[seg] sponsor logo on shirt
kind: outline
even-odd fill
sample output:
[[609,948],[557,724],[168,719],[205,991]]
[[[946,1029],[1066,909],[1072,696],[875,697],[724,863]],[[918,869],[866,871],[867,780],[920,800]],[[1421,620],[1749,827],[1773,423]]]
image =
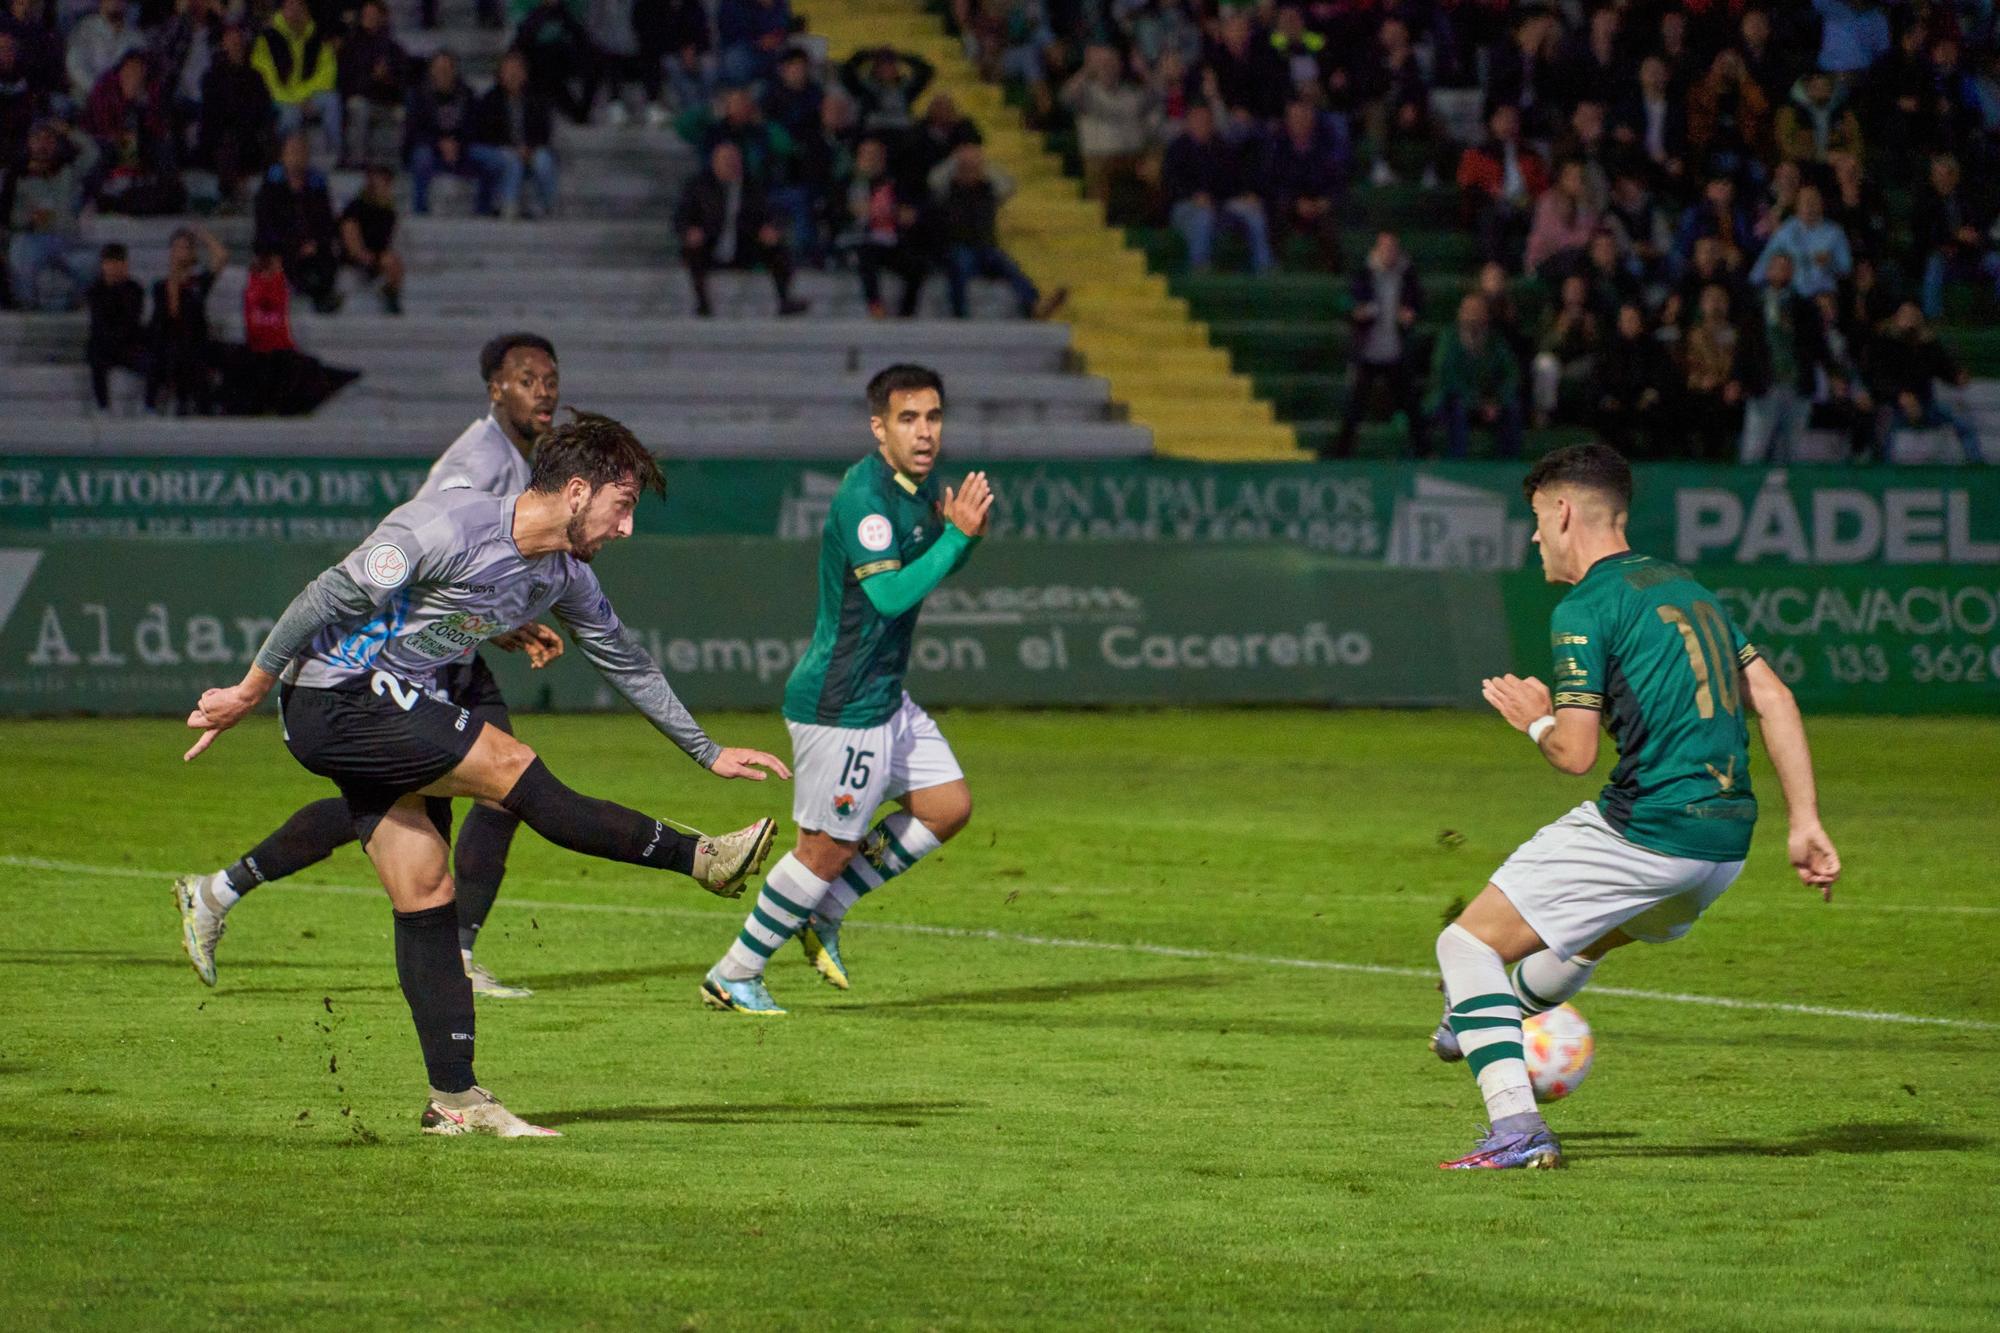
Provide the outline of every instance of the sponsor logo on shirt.
[[443,658],[456,656],[504,629],[502,622],[471,612],[456,612],[426,627],[411,638],[409,645],[413,650],[427,658]]
[[370,550],[364,560],[364,570],[371,581],[385,588],[399,587],[409,575],[409,563],[404,552],[395,543],[381,543]]

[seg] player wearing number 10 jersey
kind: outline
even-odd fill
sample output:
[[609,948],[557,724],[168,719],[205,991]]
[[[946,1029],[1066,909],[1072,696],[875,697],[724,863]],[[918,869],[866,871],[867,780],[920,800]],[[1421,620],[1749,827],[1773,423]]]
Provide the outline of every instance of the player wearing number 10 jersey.
[[[867,388],[871,425],[879,447],[849,469],[830,508],[821,545],[818,609],[813,638],[786,685],[784,710],[795,753],[794,817],[801,829],[798,846],[775,865],[736,940],[702,982],[701,997],[711,1008],[759,1016],[782,1016],[762,980],[767,960],[795,934],[821,977],[840,990],[850,986],[838,939],[846,911],[862,896],[909,868],[963,828],[972,812],[969,789],[949,744],[933,721],[902,688],[922,600],[966,561],[985,530],[992,497],[984,473],[974,472],[955,490],[940,490],[933,474],[941,443],[944,386],[935,371],[898,364],[876,374]],[[871,826],[876,807],[892,799],[902,806]]]
[[1509,675],[1484,681],[1484,697],[1558,769],[1581,776],[1595,767],[1601,725],[1611,736],[1620,758],[1599,798],[1573,809],[1520,846],[1437,944],[1447,1008],[1431,1046],[1446,1061],[1465,1060],[1480,1084],[1492,1130],[1471,1155],[1443,1165],[1457,1169],[1561,1166],[1561,1148],[1537,1111],[1523,1055],[1521,1018],[1562,1004],[1581,990],[1604,953],[1634,941],[1659,943],[1681,938],[1739,875],[1748,853],[1758,806],[1750,785],[1745,708],[1754,709],[1789,809],[1789,856],[1802,880],[1828,897],[1839,872],[1838,855],[1819,822],[1812,768],[1800,714],[1789,690],[1720,609],[1715,595],[1677,566],[1629,550],[1625,533],[1633,480],[1624,458],[1602,444],[1557,449],[1539,462],[1523,484],[1537,521],[1535,537],[1549,581],[1575,585],[1551,617],[1556,689]]

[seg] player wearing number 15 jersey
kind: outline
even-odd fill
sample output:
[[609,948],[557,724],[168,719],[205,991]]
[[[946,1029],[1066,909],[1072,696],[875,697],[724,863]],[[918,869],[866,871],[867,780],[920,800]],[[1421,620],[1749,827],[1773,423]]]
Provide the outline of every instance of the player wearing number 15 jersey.
[[1431,1047],[1442,1059],[1465,1061],[1479,1082],[1492,1130],[1471,1155],[1443,1165],[1457,1169],[1561,1166],[1562,1150],[1537,1111],[1523,1055],[1521,1018],[1562,1004],[1581,990],[1604,953],[1634,941],[1661,943],[1680,938],[1737,877],[1748,854],[1758,805],[1750,787],[1745,709],[1755,710],[1790,813],[1789,856],[1801,879],[1829,898],[1841,865],[1819,821],[1812,768],[1800,713],[1788,688],[1728,619],[1712,593],[1679,567],[1629,550],[1625,532],[1633,479],[1625,460],[1605,445],[1587,443],[1558,450],[1541,459],[1523,484],[1537,521],[1535,537],[1549,581],[1575,585],[1551,617],[1556,689],[1509,675],[1484,681],[1485,698],[1559,770],[1582,776],[1596,764],[1600,727],[1610,734],[1620,758],[1598,800],[1578,806],[1522,844],[1436,944],[1447,1008]]
[[[948,741],[903,688],[921,602],[965,562],[985,529],[992,498],[984,473],[971,473],[957,490],[939,488],[933,474],[941,442],[944,386],[935,371],[898,364],[876,374],[867,389],[872,431],[880,447],[849,469],[830,508],[822,537],[818,608],[813,638],[786,685],[784,712],[793,741],[798,846],[775,865],[738,937],[701,984],[702,1000],[712,1008],[761,1016],[784,1015],[761,980],[768,958],[796,934],[812,964],[830,985],[847,990],[850,981],[839,943],[841,923],[856,900],[910,867],[964,827],[971,813],[970,791]],[[902,806],[870,826],[877,807],[892,799]]]

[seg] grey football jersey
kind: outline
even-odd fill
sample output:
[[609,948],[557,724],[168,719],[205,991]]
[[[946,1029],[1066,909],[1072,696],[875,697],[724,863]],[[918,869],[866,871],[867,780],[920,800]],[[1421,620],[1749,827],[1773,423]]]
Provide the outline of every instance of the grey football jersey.
[[275,625],[256,662],[298,688],[337,688],[382,672],[425,692],[436,693],[438,670],[466,657],[482,642],[554,611],[584,655],[648,720],[705,767],[721,750],[687,713],[642,645],[622,626],[589,566],[566,552],[525,559],[513,542],[516,495],[497,496],[459,486],[397,507],[351,555],[310,583]]
[[439,456],[414,498],[430,498],[445,490],[467,488],[495,495],[515,494],[527,489],[532,474],[529,462],[490,414],[472,424]]

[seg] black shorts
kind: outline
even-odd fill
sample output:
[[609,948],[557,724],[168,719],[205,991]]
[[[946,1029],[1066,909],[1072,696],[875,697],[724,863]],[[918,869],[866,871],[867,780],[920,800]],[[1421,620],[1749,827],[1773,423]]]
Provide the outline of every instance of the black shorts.
[[466,661],[444,669],[439,674],[440,683],[445,694],[454,702],[470,711],[475,721],[488,723],[509,734],[513,734],[509,713],[499,685],[483,658],[476,653]]
[[[335,783],[350,807],[357,833],[365,843],[381,819],[400,798],[424,788],[452,772],[469,753],[483,725],[470,708],[441,701],[384,672],[376,672],[337,689],[287,687],[280,703],[286,745],[304,768]],[[439,797],[430,802],[430,818],[449,837],[450,801]]]

